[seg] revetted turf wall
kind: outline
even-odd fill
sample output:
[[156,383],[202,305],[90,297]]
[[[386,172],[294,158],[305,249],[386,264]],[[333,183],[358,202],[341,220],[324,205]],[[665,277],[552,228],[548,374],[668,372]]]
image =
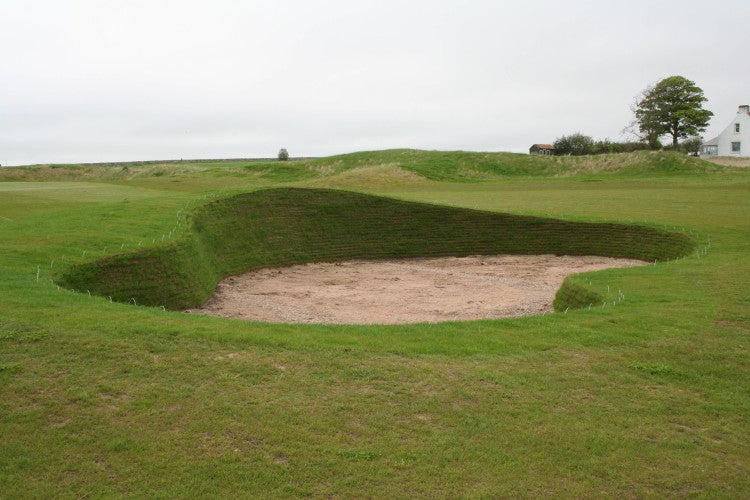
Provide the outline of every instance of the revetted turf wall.
[[[345,191],[285,188],[259,191],[216,201],[203,207],[195,214],[189,234],[159,247],[104,258],[67,269],[58,281],[62,286],[110,297],[114,300],[179,310],[200,305],[211,295],[220,279],[254,269],[310,262],[426,256],[453,256],[507,254],[593,255],[641,259],[646,261],[674,259],[690,252],[696,245],[688,236],[636,225],[573,222],[554,219],[496,213],[401,201]],[[566,280],[555,302],[556,309],[576,308],[601,301],[592,290]]]

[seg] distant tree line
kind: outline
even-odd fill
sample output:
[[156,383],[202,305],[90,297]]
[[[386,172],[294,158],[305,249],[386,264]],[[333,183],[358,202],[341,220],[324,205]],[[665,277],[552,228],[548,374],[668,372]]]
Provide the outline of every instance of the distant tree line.
[[678,144],[676,149],[672,145],[662,146],[660,142],[632,141],[617,142],[607,139],[599,140],[595,140],[590,136],[579,133],[575,133],[570,135],[565,135],[555,140],[553,144],[555,155],[571,155],[576,156],[630,152],[642,150],[673,150],[685,153],[694,153],[698,151],[702,142],[700,137],[690,137]]
[[[681,76],[671,76],[647,88],[635,98],[631,109],[635,118],[623,131],[636,135],[636,141],[626,142],[613,142],[607,139],[595,141],[592,137],[577,133],[558,138],[554,143],[555,155],[584,155],[627,152],[642,150],[664,149],[689,153],[698,153],[702,140],[699,134],[705,131],[713,113],[701,107],[706,100],[701,89],[694,82]],[[663,146],[660,139],[666,136],[671,137],[671,144]]]

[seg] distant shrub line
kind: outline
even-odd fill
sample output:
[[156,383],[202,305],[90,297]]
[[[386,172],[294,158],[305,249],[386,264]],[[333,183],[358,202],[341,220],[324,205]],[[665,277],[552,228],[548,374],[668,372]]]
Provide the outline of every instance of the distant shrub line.
[[663,147],[657,140],[651,143],[645,142],[613,142],[608,139],[598,140],[594,140],[592,137],[579,133],[569,135],[565,135],[555,140],[553,144],[555,155],[571,155],[575,156],[620,153],[649,150],[668,150],[686,153],[694,153],[698,151],[702,142],[699,137],[692,137],[685,140],[676,147],[672,146]]
[[[311,262],[432,256],[453,256],[511,254],[593,255],[634,258],[648,261],[672,259],[690,253],[695,243],[685,235],[641,226],[605,223],[589,223],[487,212],[402,201],[344,191],[284,188],[259,191],[240,195],[210,203],[194,213],[190,233],[164,245],[135,252],[116,255],[68,268],[59,279],[59,284],[71,289],[84,290],[119,301],[179,310],[201,305],[212,293],[220,279],[254,269]],[[555,305],[559,308],[584,306],[598,299],[571,287],[567,298]]]

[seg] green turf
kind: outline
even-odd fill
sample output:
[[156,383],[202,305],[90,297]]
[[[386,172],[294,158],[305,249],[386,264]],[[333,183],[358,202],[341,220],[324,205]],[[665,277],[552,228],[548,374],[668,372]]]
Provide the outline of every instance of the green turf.
[[[248,169],[243,164],[136,166],[119,175],[122,166],[1,171],[0,200],[0,496],[416,496],[663,496],[746,497],[750,491],[748,335],[750,331],[750,175],[743,170],[715,169],[699,161],[668,154],[527,163],[527,157],[496,154],[498,168],[471,164],[480,155],[395,151],[295,162],[274,174],[275,163]],[[374,192],[396,199],[597,224],[636,223],[666,233],[689,234],[700,246],[687,257],[644,267],[585,273],[573,281],[604,298],[598,307],[523,319],[395,326],[272,325],[206,317],[110,302],[106,297],[66,291],[52,282],[68,269],[104,258],[181,245],[194,236],[189,223],[272,191],[232,198],[236,194],[286,183]],[[220,221],[203,235],[233,230]],[[321,227],[339,235],[330,217]],[[373,198],[354,198],[348,209]],[[226,269],[248,262],[227,260]],[[292,229],[276,225],[286,239]]]

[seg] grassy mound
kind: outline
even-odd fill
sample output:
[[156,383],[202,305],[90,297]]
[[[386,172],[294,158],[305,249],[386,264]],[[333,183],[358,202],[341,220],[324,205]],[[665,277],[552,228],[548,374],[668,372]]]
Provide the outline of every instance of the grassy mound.
[[[693,249],[694,242],[685,235],[632,225],[577,222],[495,213],[402,201],[344,191],[284,188],[252,192],[217,201],[205,206],[194,216],[191,233],[167,245],[127,254],[122,254],[72,267],[58,281],[69,288],[110,297],[117,301],[179,309],[197,306],[210,296],[219,280],[226,276],[265,267],[324,261],[427,256],[463,256],[477,254],[531,254],[594,255],[664,261],[684,255]],[[596,301],[588,296],[583,300],[572,294],[555,304],[560,308],[576,307]]]
[[498,152],[429,151],[406,149],[353,153],[312,160],[306,165],[319,171],[336,173],[379,165],[394,165],[433,181],[478,181],[509,177],[561,177],[602,174],[643,175],[699,174],[724,170],[723,168],[700,159],[673,152],[661,151],[647,151],[589,156],[545,156]]
[[[679,153],[664,151],[646,151],[588,156],[544,156],[499,152],[433,151],[409,149],[360,152],[290,162],[238,160],[211,160],[55,165],[4,168],[0,169],[0,181],[92,180],[97,179],[120,181],[158,177],[193,177],[206,178],[230,176],[252,178],[268,183],[333,179],[335,183],[352,186],[363,180],[367,186],[372,177],[376,177],[376,186],[386,179],[394,181],[404,180],[404,175],[409,175],[418,180],[461,182],[475,182],[495,179],[527,177],[563,177],[600,175],[633,177],[639,176],[692,175],[735,170]],[[353,176],[345,175],[352,171],[357,171]]]

